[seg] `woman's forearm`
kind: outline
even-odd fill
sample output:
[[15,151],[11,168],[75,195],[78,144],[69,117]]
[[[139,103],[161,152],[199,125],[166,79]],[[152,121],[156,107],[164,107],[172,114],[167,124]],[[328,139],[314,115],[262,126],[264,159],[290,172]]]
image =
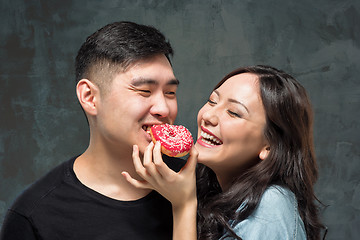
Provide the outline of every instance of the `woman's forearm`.
[[176,207],[173,206],[173,240],[196,240],[197,238],[196,215],[197,217],[197,202],[196,197],[193,201],[188,201],[184,206],[178,207],[180,206]]

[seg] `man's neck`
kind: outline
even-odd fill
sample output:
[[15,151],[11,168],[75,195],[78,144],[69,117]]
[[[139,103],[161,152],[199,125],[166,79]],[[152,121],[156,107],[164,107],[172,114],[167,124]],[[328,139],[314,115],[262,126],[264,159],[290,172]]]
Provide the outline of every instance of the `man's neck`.
[[74,172],[81,183],[99,193],[113,199],[125,201],[136,200],[145,196],[152,191],[151,190],[145,189],[138,189],[129,184],[121,174],[124,171],[128,172],[133,178],[141,179],[136,173],[131,156],[131,152],[121,155],[119,154],[115,157],[111,154],[105,151],[98,151],[89,147],[86,151],[75,160],[74,165]]

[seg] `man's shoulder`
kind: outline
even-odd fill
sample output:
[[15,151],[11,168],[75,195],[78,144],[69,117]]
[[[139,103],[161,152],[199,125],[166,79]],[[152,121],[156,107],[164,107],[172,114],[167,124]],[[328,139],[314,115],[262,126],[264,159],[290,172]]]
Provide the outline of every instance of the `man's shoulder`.
[[48,195],[60,185],[62,184],[65,178],[66,168],[70,161],[65,161],[55,167],[46,174],[30,185],[19,195],[11,207],[10,210],[14,211],[22,215],[26,216],[30,215],[40,202],[45,199],[47,195]]

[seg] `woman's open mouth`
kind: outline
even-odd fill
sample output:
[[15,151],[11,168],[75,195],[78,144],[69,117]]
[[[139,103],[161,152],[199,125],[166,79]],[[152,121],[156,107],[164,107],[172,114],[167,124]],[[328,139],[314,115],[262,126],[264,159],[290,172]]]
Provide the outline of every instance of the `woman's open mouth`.
[[203,131],[200,132],[201,137],[201,141],[202,141],[207,144],[214,146],[221,145],[222,143],[222,141],[215,136],[210,134]]

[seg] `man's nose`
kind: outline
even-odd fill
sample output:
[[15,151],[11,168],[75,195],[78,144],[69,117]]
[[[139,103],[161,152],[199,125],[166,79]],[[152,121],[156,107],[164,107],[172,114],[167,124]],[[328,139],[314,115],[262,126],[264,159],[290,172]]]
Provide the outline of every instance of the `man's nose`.
[[157,94],[156,97],[153,98],[152,105],[150,109],[150,113],[155,116],[160,117],[168,117],[170,110],[168,103],[165,96],[161,93],[162,94]]

